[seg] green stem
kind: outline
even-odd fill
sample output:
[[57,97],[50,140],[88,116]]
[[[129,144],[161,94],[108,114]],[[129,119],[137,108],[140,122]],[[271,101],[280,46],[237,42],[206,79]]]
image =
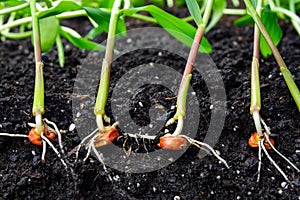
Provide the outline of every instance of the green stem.
[[[28,23],[32,21],[32,17],[26,17],[5,24],[0,27],[0,32],[6,29],[15,27],[24,24]],[[55,16],[59,19],[66,19],[78,17],[85,16],[87,16],[86,12],[84,10],[80,10],[78,11],[73,11],[62,13]]]
[[38,19],[36,15],[36,2],[35,0],[31,0],[30,3],[31,12],[32,18],[33,41],[34,46],[35,64],[36,68],[35,77],[34,100],[32,110],[33,115],[36,116],[36,119],[37,129],[40,132],[44,131],[42,129],[41,116],[44,112],[44,89],[43,70],[43,66],[41,54],[40,34],[39,25]]
[[[14,13],[11,13],[7,22],[8,23],[10,23],[14,21],[16,14],[16,12],[12,12]],[[10,29],[11,28],[8,28],[2,31],[2,33],[5,33],[3,34],[8,33],[9,33]],[[3,42],[5,39],[5,37],[3,36],[1,38]]]
[[210,16],[213,4],[213,0],[208,0],[207,3],[204,14],[203,15],[203,24],[205,28],[208,23]]
[[280,68],[281,71],[287,85],[292,95],[294,100],[296,103],[298,107],[299,113],[300,111],[300,93],[298,88],[293,79],[292,75],[288,69],[286,68]]
[[23,9],[29,6],[29,2],[25,2],[27,3],[20,4],[20,5],[8,8],[7,8],[0,10],[0,15],[3,15],[18,11]]
[[30,37],[32,34],[32,32],[30,31],[26,31],[28,32],[19,33],[15,33],[7,32],[9,33],[3,32],[0,34],[2,35],[6,38],[13,39],[22,39]]
[[28,17],[20,19],[5,24],[0,27],[0,32],[6,29],[11,28],[18,26],[22,24],[28,23],[32,21],[32,17]]
[[[244,9],[224,9],[223,12],[223,14],[230,15],[243,15],[247,14],[247,11]],[[182,18],[183,21],[188,22],[193,20],[193,17],[191,16],[186,17]]]
[[134,14],[130,16],[130,17],[143,20],[144,21],[150,22],[153,23],[157,23],[157,20],[151,17],[140,14]]
[[291,11],[281,7],[276,6],[272,0],[268,0],[268,2],[272,11],[275,12],[277,12],[282,13],[286,15],[292,19],[299,24],[300,24],[300,17]]
[[244,9],[232,9],[228,8],[223,10],[223,14],[232,15],[243,15],[247,14],[247,11]]
[[[114,3],[112,10],[111,15],[109,26],[107,42],[106,48],[105,57],[103,60],[101,73],[99,89],[98,90],[94,111],[95,114],[97,119],[99,119],[98,115],[99,116],[104,117],[105,113],[105,104],[106,106],[108,96],[110,79],[110,75],[112,60],[115,41],[115,37],[117,24],[119,15],[119,11],[121,4],[122,0],[116,0]],[[97,120],[98,127],[101,131],[104,129],[103,122],[99,122],[99,120]]]
[[55,16],[59,19],[65,19],[74,18],[78,17],[87,16],[87,14],[85,10],[79,10],[75,11],[71,11],[65,12],[57,15]]
[[[260,138],[263,138],[263,135],[260,121],[260,117],[259,113],[261,108],[261,94],[260,90],[259,69],[259,62],[260,42],[260,31],[257,25],[255,23],[254,32],[253,57],[251,67],[251,95],[250,112],[252,115],[256,129],[257,132]],[[262,0],[258,0],[256,11],[260,17],[261,13]]]
[[[289,0],[289,7],[291,11],[291,12],[296,13],[295,4],[295,0]],[[295,29],[298,33],[300,36],[300,24],[298,23],[293,19],[291,19],[291,21]]]
[[60,66],[63,67],[65,62],[64,49],[61,37],[60,38],[60,34],[57,34],[56,39],[56,45],[58,53],[58,57]]
[[177,100],[177,110],[176,114],[179,115],[185,116],[185,111],[186,97],[184,93],[185,93],[185,88],[187,84],[189,75],[192,73],[193,66],[197,55],[198,51],[204,32],[206,26],[208,22],[212,8],[213,2],[213,0],[208,0],[207,2],[207,6],[203,15],[203,23],[198,26],[189,55],[185,68],[181,83],[179,87],[178,95]]
[[[251,0],[244,0],[250,14],[254,20],[259,29],[264,37],[270,48],[280,68],[280,70],[288,71],[287,67],[273,41],[269,35],[259,16],[253,7],[250,1]],[[299,110],[300,112],[300,92],[291,76],[288,76],[289,73],[283,73],[284,78],[293,98],[296,103]],[[293,88],[292,90],[289,88]]]

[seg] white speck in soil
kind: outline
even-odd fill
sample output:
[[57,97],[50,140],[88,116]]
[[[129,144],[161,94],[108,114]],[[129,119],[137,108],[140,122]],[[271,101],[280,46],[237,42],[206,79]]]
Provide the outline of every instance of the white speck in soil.
[[31,152],[34,157],[36,154],[36,153],[33,149]]
[[239,200],[242,198],[239,196],[238,195],[236,199]]
[[135,184],[138,186],[136,187],[140,187],[140,183]]
[[116,176],[113,176],[113,180],[118,181],[120,180],[120,177],[118,175],[114,175]]
[[172,107],[171,105],[171,110],[173,110],[177,107],[173,105]]
[[141,102],[139,102],[139,106],[142,107],[143,107],[143,103]]
[[282,188],[286,189],[288,187],[287,182],[282,182],[281,185]]
[[291,169],[291,167],[289,166],[287,166],[287,169]]
[[162,52],[158,52],[158,56],[162,56]]
[[193,92],[190,94],[195,95],[196,95],[196,92]]
[[156,189],[158,188],[154,187],[152,188],[153,192],[156,192],[158,190]]
[[249,191],[247,194],[248,194],[249,196],[253,193]]
[[240,171],[238,170],[235,172],[238,174],[240,174]]
[[183,174],[180,176],[184,177],[186,175]]
[[164,133],[169,133],[169,131],[170,130],[166,129],[165,128]]
[[2,128],[2,124],[0,124],[0,128]]
[[153,124],[149,124],[149,128],[153,128]]
[[161,157],[159,156],[157,156],[157,160],[160,161],[161,159]]
[[268,77],[270,80],[272,78],[272,74],[271,73]]
[[219,175],[215,178],[220,179],[221,179],[221,176]]
[[213,191],[210,192],[213,196],[214,192]]
[[236,108],[233,106],[231,106],[231,109],[234,110]]
[[130,39],[129,37],[126,41],[127,43],[131,43],[132,41],[131,37]]
[[174,160],[172,157],[168,159],[170,162],[173,162]]
[[214,106],[212,105],[214,104],[210,105],[210,110],[212,110]]
[[77,112],[76,116],[78,119],[81,115],[81,113],[79,112]]
[[157,80],[160,78],[157,76],[153,77]]
[[179,196],[175,196],[174,199],[175,200],[180,200],[180,197]]
[[284,192],[280,189],[279,188],[278,192],[280,195]]
[[163,193],[166,193],[166,190],[162,190]]
[[152,67],[155,65],[153,64],[155,63],[151,62],[148,64]]
[[74,130],[76,126],[73,122],[71,125],[70,123],[69,130],[70,132]]
[[84,107],[84,104],[82,102],[80,105],[80,106],[81,111]]
[[271,180],[275,180],[275,177],[271,177]]

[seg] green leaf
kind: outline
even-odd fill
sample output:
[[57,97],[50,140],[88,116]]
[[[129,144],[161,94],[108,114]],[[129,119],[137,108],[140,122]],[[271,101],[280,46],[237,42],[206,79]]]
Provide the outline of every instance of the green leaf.
[[60,2],[49,9],[42,11],[38,12],[37,15],[39,18],[43,18],[60,14],[61,13],[68,11],[74,11],[82,9],[82,7],[77,4],[73,1],[69,0],[64,0],[66,1],[60,1]]
[[[106,32],[108,32],[110,20],[110,13],[99,9],[94,8],[84,7],[84,9],[88,15],[90,17]],[[126,30],[126,26],[124,20],[124,19],[119,17],[116,30],[116,34],[122,34],[122,36],[125,36]]]
[[[282,31],[278,23],[278,19],[277,14],[267,9],[263,9],[262,12],[262,16],[261,16],[263,24],[264,24],[271,38],[276,46],[278,45],[282,37]],[[260,49],[263,56],[266,57],[269,55],[272,55],[272,52],[267,43],[262,35],[260,35]]]
[[253,25],[254,23],[253,18],[249,15],[247,14],[243,16],[234,21],[234,25],[238,26],[247,25]]
[[158,6],[163,7],[165,5],[165,1],[163,0],[150,0],[150,2]]
[[112,8],[113,6],[114,1],[110,0],[102,0],[101,5],[102,8]]
[[41,46],[42,52],[47,52],[51,49],[54,44],[55,43],[58,31],[59,21],[55,16],[50,17],[44,18],[39,20],[39,26],[40,32]]
[[251,0],[251,2],[254,8],[258,7],[257,6],[258,0]]
[[95,38],[95,37],[99,35],[103,32],[103,27],[101,26],[99,26],[95,28],[92,28],[89,32],[85,37],[87,39],[91,40]]
[[[188,23],[174,16],[155,6],[151,5],[148,6],[133,8],[123,10],[123,14],[126,16],[129,16],[134,14],[138,12],[144,11],[149,12],[166,31],[175,38],[181,42],[189,47],[193,46],[192,45],[192,40],[194,37],[197,29]],[[205,37],[203,37],[200,46],[201,44],[200,52],[208,53],[212,53],[212,48],[210,44]],[[182,35],[188,36],[186,37],[182,37]],[[189,39],[186,38],[188,37]]]
[[213,11],[213,15],[211,20],[210,21],[210,22],[206,28],[205,32],[206,31],[207,32],[217,24],[217,23],[221,18],[223,14],[223,12],[227,5],[226,1],[222,0],[214,0],[213,9],[212,7]]
[[184,6],[185,4],[185,0],[175,0],[177,8],[178,6],[179,8]]
[[186,3],[189,11],[194,20],[198,26],[202,24],[203,22],[200,9],[198,4],[196,0],[186,0]]
[[70,28],[66,27],[59,27],[59,33],[64,37],[71,43],[75,46],[82,49],[91,50],[95,50],[104,51],[105,49],[106,48],[102,45],[96,43],[92,41],[90,41],[86,39],[81,37],[77,32]]
[[130,0],[132,6],[135,7],[141,6],[145,5],[146,1],[144,0]]

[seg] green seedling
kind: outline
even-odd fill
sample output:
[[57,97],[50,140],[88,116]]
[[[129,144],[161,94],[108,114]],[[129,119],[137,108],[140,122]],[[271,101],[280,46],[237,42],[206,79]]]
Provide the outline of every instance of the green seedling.
[[[120,9],[122,0],[115,0],[111,13],[105,57],[103,60],[99,87],[94,112],[96,116],[97,129],[83,139],[78,148],[76,154],[76,159],[77,161],[79,151],[82,145],[88,140],[87,145],[88,153],[85,159],[86,159],[91,151],[95,153],[99,161],[103,162],[101,158],[94,148],[108,144],[118,137],[119,134],[116,128],[117,123],[111,126],[105,126],[104,122],[109,124],[110,120],[105,113],[105,106],[107,101],[109,86],[112,57],[115,40],[115,35],[118,30],[120,16],[131,16],[140,11],[148,11],[163,28],[174,30],[187,33],[184,35],[189,35],[193,34],[194,40],[192,44],[189,44],[185,41],[187,45],[192,46],[183,77],[179,89],[177,100],[177,111],[174,117],[167,122],[166,127],[177,121],[177,126],[173,134],[161,137],[158,145],[163,149],[167,149],[178,150],[182,147],[187,146],[188,141],[189,142],[200,148],[203,148],[211,152],[222,162],[228,167],[226,161],[219,156],[214,149],[207,144],[197,141],[185,135],[181,134],[183,127],[186,109],[186,100],[188,91],[188,87],[192,76],[191,74],[196,56],[207,24],[211,13],[213,2],[212,0],[208,0],[206,8],[202,19],[199,6],[196,1],[187,1],[189,9],[195,20],[198,26],[197,30],[183,21],[169,14],[154,6],[147,6],[136,8],[128,8]],[[131,134],[127,133],[126,135],[130,137],[140,137],[148,139],[153,139],[156,137]],[[87,11],[91,17],[94,16],[94,20],[97,21],[95,9],[88,9]],[[206,46],[208,51],[212,51],[210,45]],[[175,23],[183,24],[183,27]],[[204,41],[204,47],[208,43]],[[186,26],[188,30],[183,30]],[[178,38],[177,39],[182,40],[182,38]],[[190,30],[193,32],[188,32]]]
[[[265,28],[261,20],[260,19],[262,0],[257,1],[256,11],[249,0],[245,0],[245,3],[248,9],[250,14],[253,18],[255,22],[254,33],[254,37],[253,58],[251,68],[251,100],[250,111],[253,117],[254,122],[257,132],[253,133],[249,139],[248,144],[252,147],[258,148],[258,156],[259,160],[258,165],[258,174],[257,181],[259,181],[261,172],[262,156],[263,151],[267,157],[270,161],[275,167],[282,175],[286,181],[290,182],[287,176],[281,168],[277,164],[272,158],[269,154],[267,150],[272,149],[280,156],[285,160],[294,168],[300,173],[300,170],[274,147],[274,142],[271,136],[270,130],[260,115],[261,103],[260,85],[259,76],[259,56],[260,32],[262,33],[269,45],[272,50],[275,57],[282,71],[287,71],[288,75],[289,73],[278,51],[273,43],[271,38]],[[293,88],[291,91],[293,96],[297,97],[297,92],[299,96],[299,91],[295,84],[291,78],[291,76],[285,77],[286,75],[283,74],[284,77],[290,81],[285,82]],[[264,126],[264,132],[261,125],[261,124]]]
[[174,117],[167,121],[166,126],[168,126],[176,122],[178,123],[175,130],[172,134],[168,134],[160,138],[160,142],[159,145],[162,149],[177,150],[185,146],[187,146],[187,142],[191,143],[199,148],[203,148],[211,152],[223,163],[228,167],[226,161],[219,156],[212,147],[202,142],[190,138],[182,133],[185,118],[186,114],[186,101],[188,93],[188,87],[190,83],[192,76],[192,71],[198,51],[200,42],[201,42],[206,27],[208,23],[213,4],[213,0],[208,0],[203,16],[201,16],[201,12],[196,0],[187,0],[186,2],[189,10],[194,20],[197,25],[197,29],[196,33],[194,37],[193,44],[190,51],[183,76],[182,78],[177,97],[177,104],[176,102],[177,109]]
[[[34,96],[34,100],[32,110],[33,116],[35,116],[35,124],[29,123],[29,126],[31,126],[31,130],[29,131],[28,135],[12,134],[2,133],[0,135],[4,136],[17,137],[27,137],[33,145],[43,146],[42,161],[46,160],[45,159],[46,149],[46,144],[48,144],[54,151],[60,159],[64,166],[67,168],[67,164],[61,155],[64,155],[63,145],[62,144],[61,135],[55,123],[52,122],[46,119],[42,119],[42,115],[43,115],[45,111],[44,106],[44,88],[43,69],[44,65],[42,61],[41,50],[41,45],[39,23],[38,17],[36,14],[36,4],[35,0],[31,0],[29,3],[32,17],[32,22],[33,40],[35,60],[35,77]],[[54,140],[57,135],[59,143],[60,148],[60,152],[54,147],[50,140]]]
[[104,122],[110,123],[110,119],[106,116],[105,111],[105,104],[106,106],[108,96],[110,79],[110,74],[112,65],[116,31],[119,17],[119,11],[121,6],[122,0],[115,0],[111,13],[108,31],[107,43],[106,47],[105,56],[102,62],[102,67],[101,71],[100,82],[94,109],[94,113],[96,118],[97,129],[83,139],[81,143],[80,143],[76,152],[76,162],[77,160],[79,151],[81,147],[85,142],[85,141],[89,139],[87,146],[88,152],[84,160],[85,161],[88,157],[92,150],[97,157],[97,158],[102,164],[103,161],[99,153],[97,152],[96,147],[100,147],[108,144],[112,142],[119,136],[119,132],[116,128],[117,122],[111,126],[109,125],[105,127]]

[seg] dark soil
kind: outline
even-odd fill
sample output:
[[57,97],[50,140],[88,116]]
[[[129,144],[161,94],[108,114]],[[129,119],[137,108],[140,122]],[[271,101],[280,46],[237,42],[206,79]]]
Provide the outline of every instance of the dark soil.
[[[221,136],[215,147],[228,162],[230,169],[226,169],[214,156],[207,156],[200,159],[197,155],[198,149],[192,146],[175,162],[164,168],[152,172],[139,174],[121,172],[108,167],[108,172],[114,181],[111,182],[101,164],[92,157],[84,164],[80,162],[73,166],[75,175],[66,172],[57,156],[48,148],[45,164],[41,162],[41,148],[33,145],[26,139],[0,137],[0,199],[160,199],[298,199],[300,195],[300,182],[299,175],[274,153],[269,152],[294,182],[294,187],[283,188],[284,179],[264,156],[260,183],[256,182],[256,177],[258,159],[256,149],[251,149],[247,144],[248,138],[255,129],[249,110],[250,96],[250,68],[252,55],[252,27],[232,27],[228,21],[222,20],[219,25],[206,35],[213,47],[212,57],[222,75],[226,90],[227,100],[227,115]],[[1,132],[27,134],[29,130],[27,122],[34,122],[31,112],[33,97],[34,73],[33,50],[30,40],[14,41],[8,40],[0,43],[0,67],[1,81],[0,88]],[[284,82],[273,56],[261,59],[262,116],[270,127],[272,132],[279,135],[275,139],[278,150],[300,167],[300,156],[295,151],[300,148],[300,119],[298,110]],[[66,43],[66,63],[64,68],[59,67],[54,50],[47,54],[45,62],[45,76],[46,110],[45,117],[57,123],[58,127],[65,132],[63,138],[66,152],[71,152],[81,140],[76,131],[68,131],[70,125],[73,121],[72,110],[72,95],[74,82],[83,58],[87,57],[88,51],[79,50]],[[174,97],[175,94],[160,86],[146,86],[130,100],[131,116],[136,123],[143,126],[149,124],[148,108],[158,101],[167,111],[167,116],[171,117],[175,112],[170,108],[176,104],[175,100],[165,101],[165,97]],[[169,65],[184,66],[185,60],[164,52],[159,57],[157,50],[152,49],[133,53],[113,63],[120,67],[112,72],[112,83],[116,82],[126,71],[138,65],[153,62]],[[300,41],[297,34],[287,24],[283,23],[284,36],[279,46],[279,50],[282,54],[294,77],[297,85],[300,86]],[[201,112],[197,139],[203,139],[209,123],[211,113],[208,91],[199,75],[198,80],[194,79],[192,84],[197,94]],[[143,148],[139,149],[138,143],[133,139],[126,142],[135,150],[143,152]],[[146,142],[147,150],[157,151],[156,143]],[[122,146],[124,138],[120,137],[116,144]],[[139,101],[146,106],[141,109],[134,109],[139,107]],[[70,162],[74,162],[74,156],[69,157]],[[90,118],[94,119],[91,109]],[[95,86],[92,96],[96,93]]]

